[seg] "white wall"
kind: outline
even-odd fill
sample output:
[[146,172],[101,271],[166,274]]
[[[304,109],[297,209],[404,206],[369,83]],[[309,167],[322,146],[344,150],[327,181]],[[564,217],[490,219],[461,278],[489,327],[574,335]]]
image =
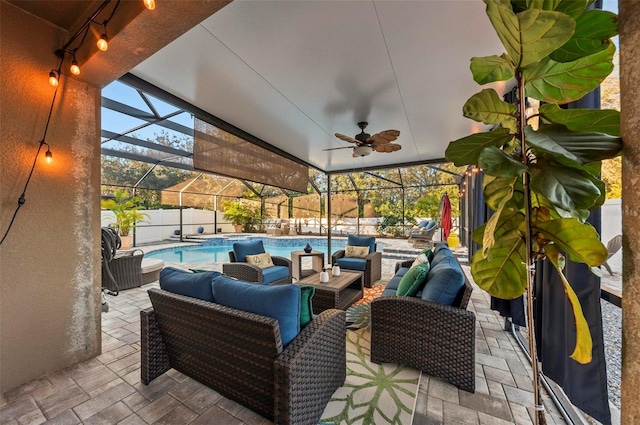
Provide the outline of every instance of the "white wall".
[[[141,213],[148,214],[149,219],[144,222],[139,224],[136,230],[136,245],[163,241],[174,235],[176,230],[180,229],[180,209],[161,210],[140,210]],[[188,235],[197,234],[198,227],[202,226],[204,229],[204,233],[213,234],[216,226],[214,226],[216,211],[200,210],[191,208],[182,210],[183,234]],[[234,232],[234,227],[227,221],[223,219],[222,213],[218,213],[218,217],[217,228],[221,228],[223,233],[230,233]],[[102,210],[102,226],[107,226],[115,220],[112,211]]]

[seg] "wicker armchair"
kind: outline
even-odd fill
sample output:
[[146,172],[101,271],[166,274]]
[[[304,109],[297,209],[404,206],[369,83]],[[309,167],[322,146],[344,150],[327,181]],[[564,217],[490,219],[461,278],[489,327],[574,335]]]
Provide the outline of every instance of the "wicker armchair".
[[[360,238],[349,234],[348,245],[358,245],[358,240],[371,239],[372,241],[371,250],[368,256],[364,259],[366,262],[364,270],[360,269],[353,269],[339,259],[345,258],[345,250],[338,250],[332,254],[332,264],[334,265],[338,264],[342,269],[362,271],[364,276],[364,286],[368,288],[372,287],[373,283],[381,279],[382,259],[382,253],[377,251],[377,245],[374,238]],[[363,243],[359,246],[365,246]]]
[[[440,378],[451,383],[461,389],[471,392],[475,392],[475,316],[473,312],[466,310],[473,288],[465,276],[465,285],[461,290],[452,307],[412,297],[385,296],[375,299],[371,304],[371,361],[378,363],[392,362],[416,368],[432,376]],[[401,267],[410,267],[412,260],[396,264],[396,271]]]
[[141,311],[141,381],[147,384],[171,368],[178,370],[278,424],[317,424],[330,397],[344,382],[346,375],[346,340],[345,311],[332,309],[324,311],[302,330],[292,342],[283,349],[278,322],[274,319],[157,289],[152,289],[148,292],[154,307]]
[[[144,255],[143,251],[137,249],[133,249],[135,250],[120,252],[108,262],[103,262],[102,271],[102,286],[112,291],[116,291],[138,287],[143,284],[142,267],[142,262]],[[109,272],[114,277],[110,280]]]
[[[245,281],[259,283],[264,283],[264,270],[252,264],[241,262],[236,262],[235,252],[231,251],[229,253],[230,263],[223,264],[223,273],[229,276]],[[288,276],[280,279],[275,280],[269,284],[288,283],[292,283],[292,261],[284,257],[272,256],[271,258],[275,266],[283,266],[288,267]]]

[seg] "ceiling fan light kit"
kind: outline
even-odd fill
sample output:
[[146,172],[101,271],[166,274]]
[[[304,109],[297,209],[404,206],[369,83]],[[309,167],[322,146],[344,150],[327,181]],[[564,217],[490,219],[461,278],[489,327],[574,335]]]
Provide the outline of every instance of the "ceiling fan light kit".
[[356,157],[361,157],[369,155],[373,150],[373,148],[369,146],[358,146],[354,148],[353,149],[353,156]]

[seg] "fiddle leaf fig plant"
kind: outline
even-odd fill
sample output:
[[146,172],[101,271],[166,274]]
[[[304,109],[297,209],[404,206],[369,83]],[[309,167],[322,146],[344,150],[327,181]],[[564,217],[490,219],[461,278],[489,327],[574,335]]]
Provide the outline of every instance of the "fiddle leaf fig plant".
[[[474,80],[482,85],[504,81],[515,82],[516,104],[508,103],[492,88],[486,88],[471,97],[462,108],[464,117],[495,127],[490,131],[473,134],[451,142],[446,151],[446,158],[458,166],[475,166],[484,170],[483,191],[486,203],[495,212],[487,222],[474,231],[473,240],[483,247],[471,257],[471,271],[476,283],[491,295],[505,299],[515,298],[527,292],[529,331],[533,333],[531,275],[532,265],[536,260],[548,258],[560,275],[575,318],[577,335],[576,348],[570,357],[581,363],[591,362],[592,340],[579,300],[562,272],[565,259],[586,264],[593,269],[606,261],[607,251],[594,228],[586,222],[590,211],[601,206],[605,199],[605,187],[599,176],[602,160],[617,156],[621,150],[619,111],[612,110],[582,109],[562,109],[561,105],[580,99],[597,87],[612,70],[615,47],[610,38],[617,34],[617,16],[611,12],[588,8],[592,0],[485,0],[487,14],[506,52],[499,55],[472,58],[470,67]],[[527,98],[540,101],[539,111],[533,114],[527,111]],[[534,362],[534,386],[536,405],[540,402],[537,379],[538,367]],[[534,345],[529,352],[536,353]]]

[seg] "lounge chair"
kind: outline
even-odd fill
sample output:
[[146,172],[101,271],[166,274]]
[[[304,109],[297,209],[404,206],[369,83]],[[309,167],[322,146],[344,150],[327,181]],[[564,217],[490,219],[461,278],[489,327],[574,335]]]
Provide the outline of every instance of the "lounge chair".
[[410,234],[409,239],[414,247],[423,247],[433,245],[433,236],[437,228],[437,221],[430,221],[424,226],[418,226],[418,229],[412,229],[412,232]]
[[607,261],[622,248],[622,235],[617,235],[610,240],[607,244],[607,250],[608,254],[607,259],[602,265],[609,273],[612,277],[614,274]]

